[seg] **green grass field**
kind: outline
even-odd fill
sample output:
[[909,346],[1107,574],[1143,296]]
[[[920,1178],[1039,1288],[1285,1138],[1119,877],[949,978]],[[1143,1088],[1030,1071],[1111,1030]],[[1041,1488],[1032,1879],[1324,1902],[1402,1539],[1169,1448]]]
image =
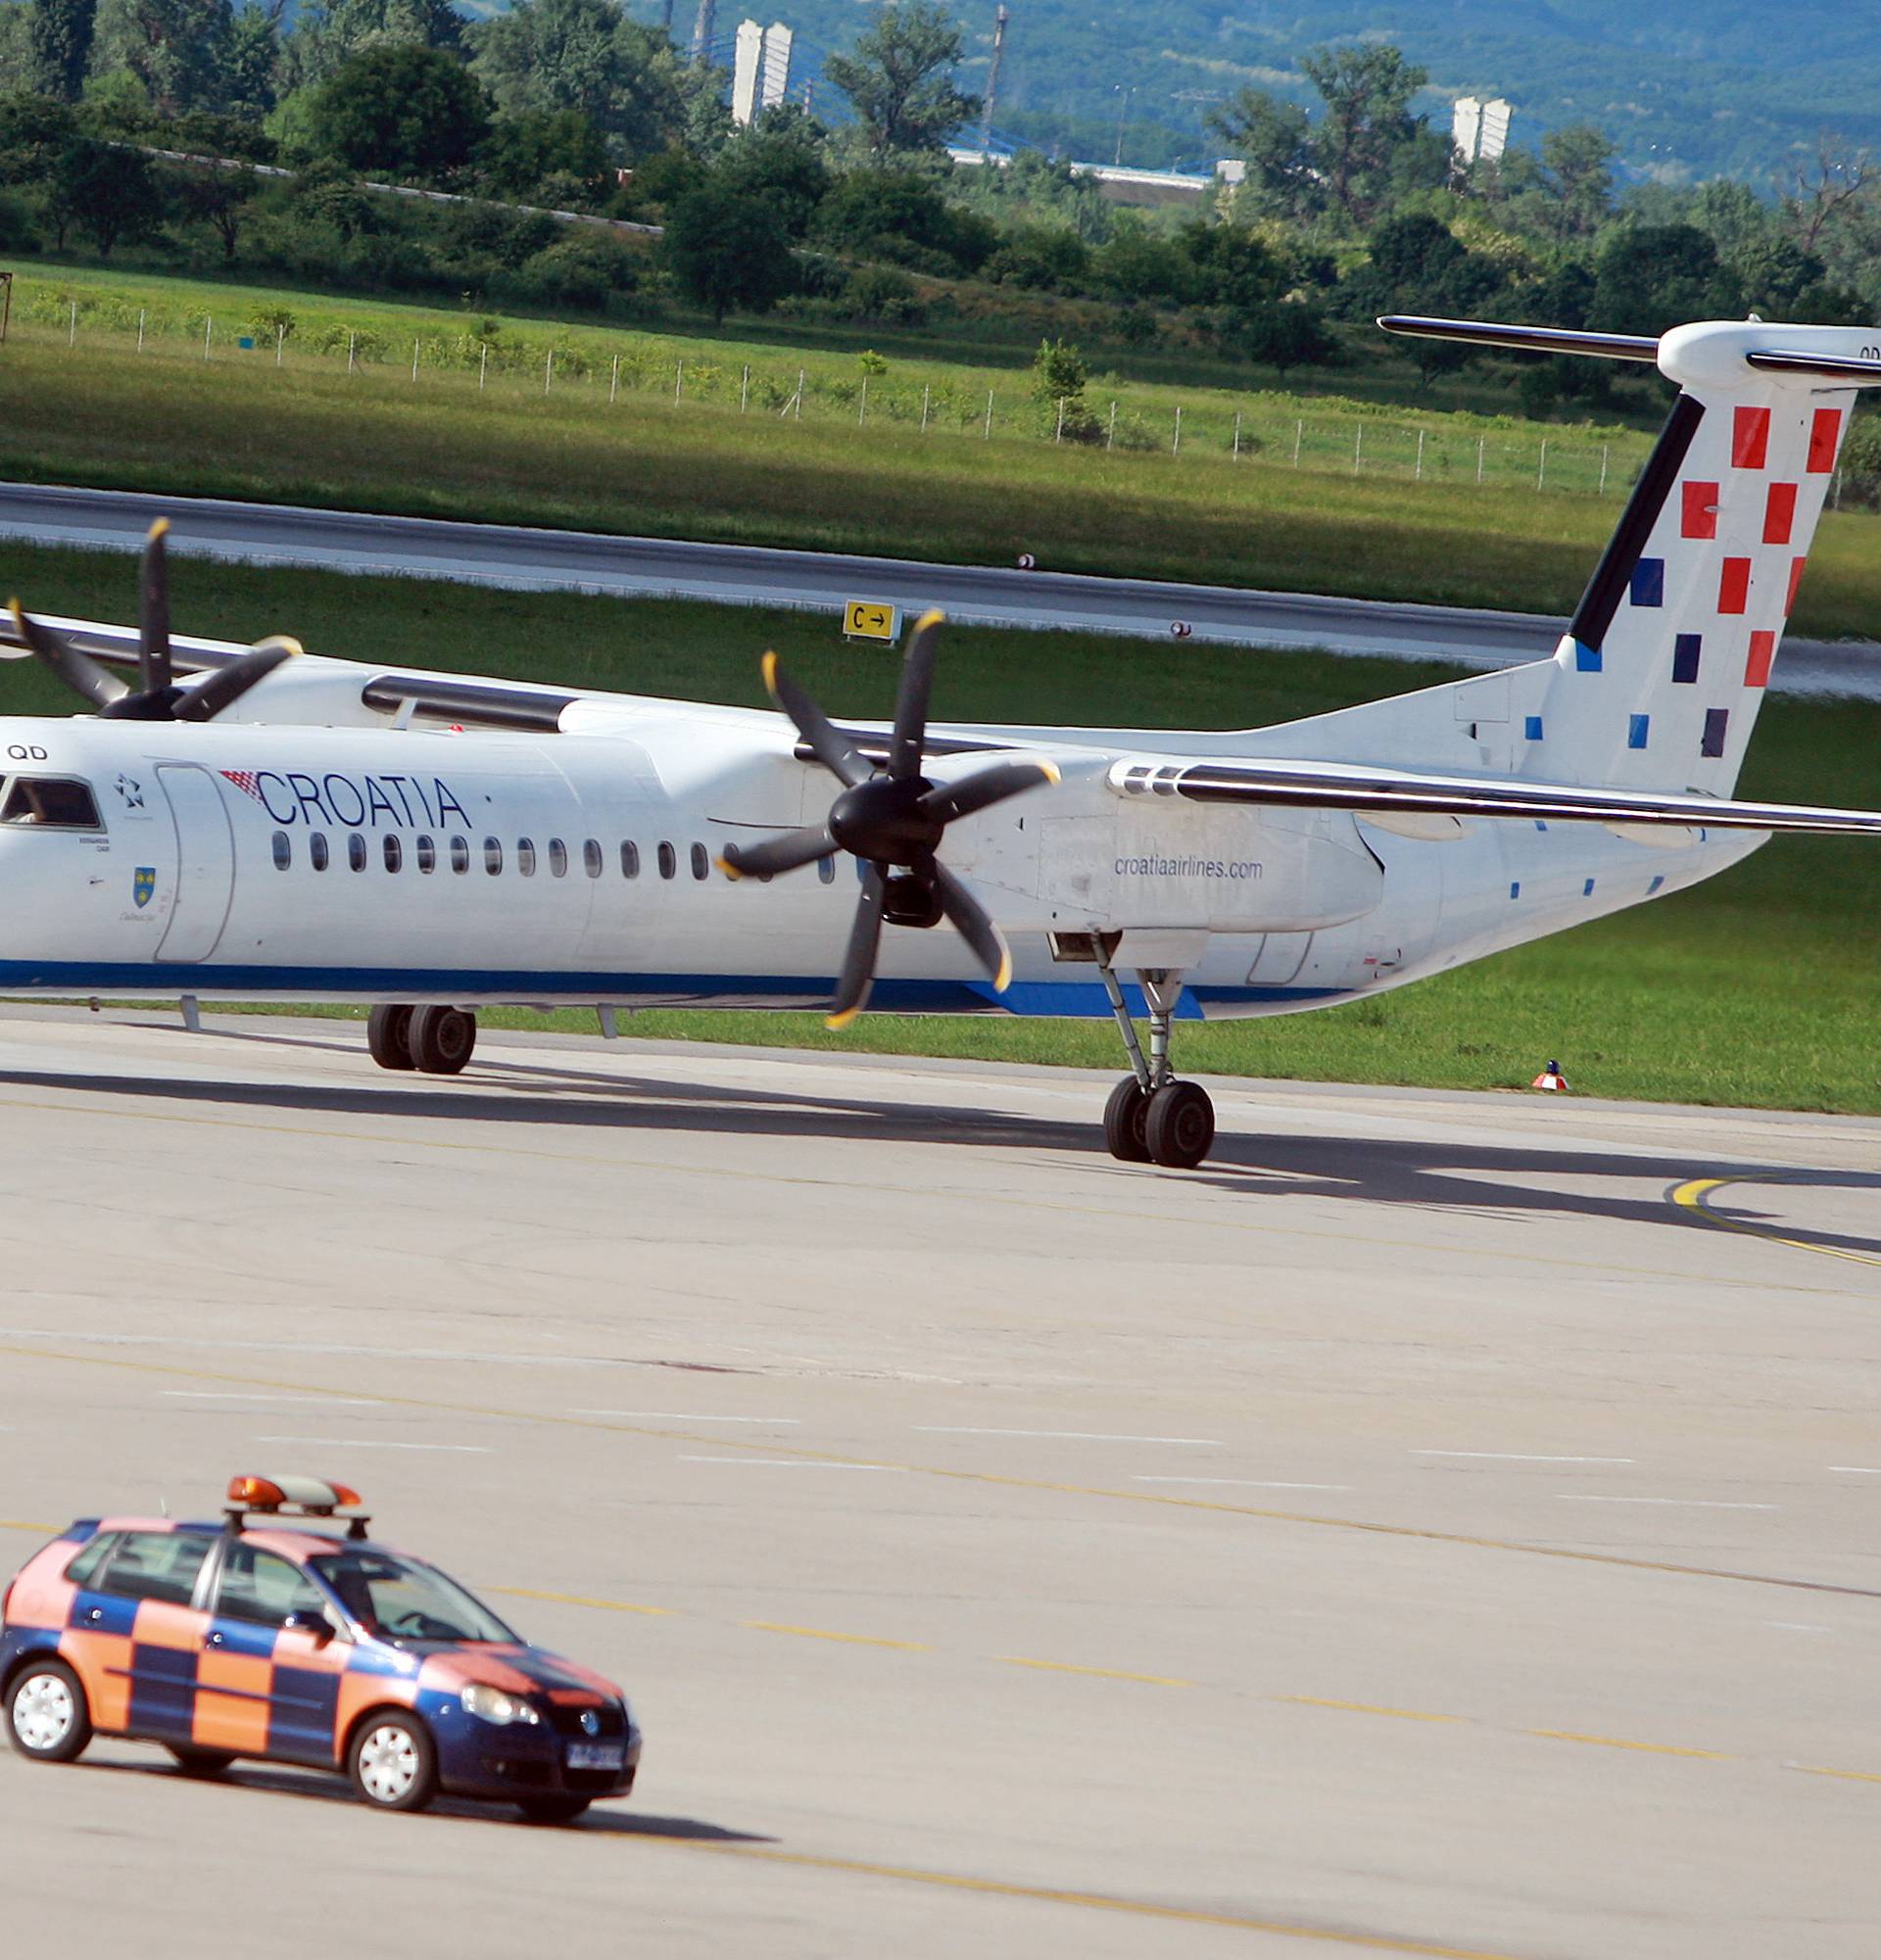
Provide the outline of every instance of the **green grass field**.
[[[1576,1089],[1608,1096],[1881,1114],[1881,1028],[1874,1010],[1874,976],[1881,963],[1881,855],[1865,840],[1783,838],[1706,886],[1388,995],[1317,1014],[1182,1030],[1183,1071],[1472,1088],[1523,1086],[1548,1059],[1560,1058]],[[761,704],[757,652],[775,645],[836,712],[882,716],[892,704],[893,658],[844,645],[830,622],[799,613],[486,591],[413,581],[178,562],[173,569],[178,629],[238,638],[293,631],[315,652],[422,665]],[[1094,717],[1168,726],[1256,726],[1449,679],[1443,667],[1127,642],[1113,638],[950,628],[935,703],[936,717],[1077,722]],[[867,1017],[847,1035],[829,1036],[813,1017],[655,1013],[634,1019],[635,1033],[1120,1068],[1114,1031],[1099,1025]],[[1873,807],[1881,803],[1881,705],[1775,698],[1762,711],[1743,793]],[[94,617],[128,618],[135,600],[129,558],[0,545],[6,580],[32,608]],[[33,666],[0,666],[0,710],[66,713],[72,702]],[[591,1016],[522,1017],[523,1023],[592,1028]]]

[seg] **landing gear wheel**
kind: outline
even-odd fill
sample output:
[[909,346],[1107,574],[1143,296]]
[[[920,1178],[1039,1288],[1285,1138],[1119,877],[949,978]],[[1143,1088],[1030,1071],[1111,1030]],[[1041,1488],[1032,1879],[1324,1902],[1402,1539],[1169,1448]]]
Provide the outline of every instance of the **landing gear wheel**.
[[435,1749],[426,1727],[417,1718],[401,1712],[385,1711],[367,1718],[359,1728],[348,1754],[349,1775],[356,1791],[372,1808],[406,1812],[421,1810],[429,1804],[437,1793],[439,1780]]
[[379,1004],[370,1010],[367,1025],[368,1049],[372,1059],[382,1070],[410,1071],[415,1067],[410,1038],[414,1010],[410,1005]]
[[191,1777],[210,1778],[219,1776],[227,1770],[236,1758],[231,1752],[167,1743],[166,1747],[182,1773]]
[[451,1007],[429,1006],[411,1010],[410,1048],[412,1066],[422,1072],[443,1075],[459,1074],[469,1061],[474,1048],[476,1032],[475,1016]]
[[1146,1134],[1146,1122],[1151,1098],[1133,1075],[1122,1079],[1113,1090],[1106,1105],[1103,1122],[1105,1142],[1111,1154],[1122,1162],[1142,1164],[1152,1161]]
[[518,1808],[523,1818],[532,1824],[555,1825],[570,1823],[583,1814],[590,1806],[592,1799],[584,1796],[558,1795],[537,1795],[519,1798]]
[[1173,1080],[1156,1091],[1149,1100],[1145,1127],[1148,1156],[1163,1168],[1196,1169],[1207,1156],[1215,1138],[1215,1117],[1210,1097],[1197,1083]]
[[58,1660],[31,1661],[13,1678],[6,1695],[5,1723],[12,1745],[30,1760],[53,1763],[72,1762],[85,1749],[93,1733],[85,1694],[74,1672]]

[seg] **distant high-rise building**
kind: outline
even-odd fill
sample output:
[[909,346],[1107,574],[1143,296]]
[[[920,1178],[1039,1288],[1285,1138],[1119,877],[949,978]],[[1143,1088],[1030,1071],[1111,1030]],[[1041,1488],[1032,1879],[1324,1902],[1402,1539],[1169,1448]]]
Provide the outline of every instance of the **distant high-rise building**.
[[759,109],[768,109],[783,102],[789,85],[794,35],[791,28],[780,22],[773,22],[765,31],[758,96]]
[[781,22],[775,22],[767,28],[749,18],[741,22],[736,31],[731,110],[734,121],[742,126],[749,123],[757,113],[783,102],[789,87],[794,31]]
[[1456,100],[1453,112],[1452,140],[1457,154],[1466,166],[1497,159],[1505,152],[1513,114],[1512,106],[1501,97],[1485,100],[1469,96]]

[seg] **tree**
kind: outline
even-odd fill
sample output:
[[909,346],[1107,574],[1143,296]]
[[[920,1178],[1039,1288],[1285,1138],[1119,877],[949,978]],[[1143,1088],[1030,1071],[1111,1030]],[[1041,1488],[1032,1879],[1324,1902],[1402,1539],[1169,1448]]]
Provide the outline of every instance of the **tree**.
[[1867,150],[1850,147],[1840,136],[1826,131],[1819,139],[1815,159],[1794,167],[1779,202],[1798,243],[1807,252],[1815,250],[1826,229],[1833,229],[1840,218],[1871,193],[1877,172],[1875,161]]
[[979,113],[981,100],[957,89],[952,74],[963,51],[961,26],[931,0],[910,0],[882,9],[875,24],[859,36],[849,56],[831,55],[825,62],[825,75],[847,96],[863,126],[871,151],[877,158],[942,149],[947,136]]
[[988,219],[948,204],[932,177],[917,170],[861,168],[849,171],[840,179],[820,205],[810,227],[812,237],[823,246],[863,256],[891,259],[920,270],[942,273],[977,271],[999,244],[999,232]]
[[661,245],[665,259],[688,295],[710,310],[716,322],[730,310],[766,312],[796,284],[796,268],[784,220],[767,200],[752,199],[711,178],[680,198],[669,214]]
[[220,96],[222,105],[230,115],[258,124],[275,107],[278,97],[276,76],[280,67],[281,51],[277,12],[250,1],[233,12],[222,55]]
[[1547,131],[1541,143],[1542,184],[1551,206],[1551,229],[1560,240],[1590,236],[1609,215],[1612,202],[1612,163],[1617,148],[1602,131],[1590,124],[1580,123]]
[[194,109],[219,107],[223,59],[233,20],[228,0],[99,0],[91,72],[95,79],[123,70],[141,86],[151,108],[166,118]]
[[373,45],[395,43],[453,50],[462,46],[463,21],[449,0],[328,0],[300,13],[282,48],[282,85],[289,90],[317,84],[354,54]]
[[1316,307],[1303,302],[1282,300],[1255,307],[1234,316],[1229,336],[1230,344],[1252,360],[1276,367],[1283,383],[1291,368],[1324,364],[1336,354],[1336,345]]
[[1300,57],[1299,66],[1326,105],[1315,140],[1316,160],[1335,204],[1355,222],[1367,222],[1375,210],[1396,148],[1417,133],[1422,121],[1409,114],[1410,100],[1428,78],[1425,69],[1407,64],[1399,48],[1377,44],[1315,50]]
[[36,86],[42,94],[70,103],[78,99],[92,47],[97,0],[33,0],[28,11],[28,32]]
[[1239,197],[1258,215],[1304,220],[1324,208],[1326,187],[1318,167],[1313,127],[1304,108],[1278,100],[1255,88],[1243,87],[1224,110],[1210,115],[1208,125],[1245,165],[1246,171]]
[[1608,235],[1595,261],[1596,289],[1589,323],[1597,329],[1640,335],[1658,334],[1685,321],[1729,317],[1741,311],[1742,293],[1737,281],[1721,266],[1713,242],[1694,225],[1626,225]]
[[119,240],[146,236],[160,224],[165,209],[147,160],[137,151],[80,136],[64,147],[55,166],[49,189],[48,208],[62,248],[69,225],[91,237],[101,258],[109,258]]
[[984,272],[989,279],[1029,290],[1073,291],[1083,282],[1088,265],[1089,252],[1074,232],[1057,226],[1028,224],[1014,227],[987,262]]
[[572,179],[589,188],[590,194],[604,181],[611,182],[605,147],[597,124],[575,109],[525,111],[518,115],[498,118],[476,160],[486,184],[499,195],[527,199],[535,197],[550,178]]
[[38,95],[14,94],[0,97],[0,183],[18,184],[41,181],[50,176],[63,150],[77,132],[77,121],[71,108]]
[[1286,284],[1281,266],[1252,231],[1235,225],[1195,219],[1182,226],[1179,241],[1195,268],[1200,296],[1205,303],[1244,313],[1278,299]]
[[830,191],[832,179],[822,152],[824,129],[797,106],[781,103],[762,112],[730,139],[714,165],[714,176],[727,187],[742,194],[770,200],[794,241],[803,239],[817,209]]
[[326,154],[352,169],[432,180],[463,167],[490,131],[490,115],[483,89],[460,61],[448,53],[410,43],[380,43],[348,59],[315,90],[314,109],[319,143]]
[[706,93],[712,98],[711,116],[717,116],[715,72],[686,66],[665,34],[628,21],[614,0],[517,0],[514,6],[471,30],[472,68],[504,116],[574,111],[601,129],[616,161],[627,162],[681,140],[706,111],[695,100]]
[[225,262],[234,260],[247,206],[258,193],[261,184],[252,167],[223,167],[219,165],[206,169],[197,167],[181,180],[180,205],[185,215],[208,224],[221,241]]

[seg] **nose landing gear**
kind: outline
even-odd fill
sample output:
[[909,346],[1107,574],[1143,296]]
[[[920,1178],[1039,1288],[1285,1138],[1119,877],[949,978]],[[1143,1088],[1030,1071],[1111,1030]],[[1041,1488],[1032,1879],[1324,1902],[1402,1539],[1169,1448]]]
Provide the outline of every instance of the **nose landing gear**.
[[475,1015],[454,1007],[382,1004],[371,1009],[367,1025],[368,1051],[381,1069],[454,1075],[461,1072],[473,1054],[476,1032]]
[[1211,1099],[1199,1084],[1175,1078],[1170,1062],[1171,1019],[1181,993],[1182,973],[1168,970],[1143,970],[1137,976],[1149,1007],[1150,1050],[1146,1058],[1115,973],[1106,961],[1098,969],[1133,1070],[1113,1091],[1104,1111],[1104,1138],[1112,1156],[1126,1163],[1153,1163],[1163,1168],[1193,1169],[1206,1159],[1215,1138],[1215,1118]]

